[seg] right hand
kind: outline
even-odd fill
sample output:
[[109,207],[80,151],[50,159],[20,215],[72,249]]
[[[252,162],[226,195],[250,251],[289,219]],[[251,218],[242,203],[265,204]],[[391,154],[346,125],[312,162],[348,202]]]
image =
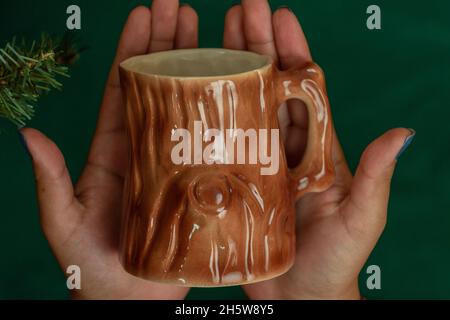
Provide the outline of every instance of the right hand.
[[[349,170],[342,150],[336,135],[334,140],[333,153],[336,175],[335,183],[327,191],[305,195],[297,204],[297,250],[294,265],[286,274],[270,280],[242,287],[251,299],[360,299],[358,284],[358,275],[380,236],[386,223],[390,184],[397,157],[405,142],[410,141],[413,133],[407,129],[393,129],[384,134],[369,145],[364,152],[354,177]],[[281,69],[299,68],[312,61],[307,42],[300,25],[294,14],[287,9],[279,9],[273,15],[266,0],[243,0],[241,5],[234,6],[227,14],[225,25],[224,44],[226,48],[251,51],[272,56]],[[300,160],[306,145],[308,125],[306,110],[301,108],[298,101],[291,101],[288,105],[288,111],[280,117],[281,132],[286,137],[285,146],[288,162],[292,164]]]

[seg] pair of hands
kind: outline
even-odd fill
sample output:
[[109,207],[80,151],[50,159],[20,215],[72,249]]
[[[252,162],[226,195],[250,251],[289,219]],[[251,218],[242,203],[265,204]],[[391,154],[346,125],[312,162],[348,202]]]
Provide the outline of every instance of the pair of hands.
[[[80,266],[82,273],[82,289],[73,291],[73,298],[104,299],[183,299],[190,289],[150,282],[132,276],[124,271],[118,260],[118,239],[125,158],[127,148],[124,125],[124,108],[118,73],[118,64],[131,56],[166,50],[198,47],[198,16],[190,6],[179,6],[178,0],[153,0],[151,8],[141,6],[131,12],[124,28],[106,87],[97,126],[85,168],[78,182],[73,186],[62,154],[54,143],[37,130],[26,128],[21,130],[32,158],[36,181],[42,228],[63,270],[72,264]],[[306,195],[297,203],[298,217],[297,253],[295,263],[288,273],[269,281],[243,286],[250,299],[359,299],[358,275],[384,228],[386,221],[390,183],[398,153],[412,132],[406,129],[393,129],[370,144],[363,154],[355,176],[351,174],[338,141],[334,139],[333,152],[336,174],[334,185],[324,192]],[[241,5],[234,6],[228,12],[225,19],[224,48],[246,50],[273,56],[282,69],[300,66],[312,60],[304,34],[294,14],[285,7],[272,13],[266,0],[243,0]],[[294,105],[289,105],[280,120],[284,134],[288,161],[295,162],[304,151],[307,126],[307,115]]]

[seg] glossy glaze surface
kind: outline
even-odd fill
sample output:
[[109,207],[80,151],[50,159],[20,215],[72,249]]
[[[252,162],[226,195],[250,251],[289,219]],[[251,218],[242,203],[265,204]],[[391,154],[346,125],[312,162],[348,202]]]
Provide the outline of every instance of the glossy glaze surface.
[[[239,56],[240,52],[218,49],[179,50],[168,57],[166,53],[135,58],[121,65],[121,80],[126,99],[126,124],[130,146],[129,151],[129,163],[125,183],[121,238],[121,262],[129,273],[151,280],[189,286],[216,286],[249,283],[274,277],[288,270],[293,263],[295,252],[295,201],[306,192],[325,190],[335,178],[331,158],[332,124],[322,71],[314,63],[301,70],[279,71],[267,58],[253,54],[230,67],[217,56],[222,55],[228,63]],[[310,118],[308,146],[301,164],[293,170],[288,169],[281,141],[278,152],[280,161],[277,175],[261,175],[261,164],[236,164],[226,152],[214,155],[213,164],[174,164],[170,155],[175,143],[170,139],[175,129],[184,128],[193,133],[196,120],[202,123],[204,130],[214,128],[226,133],[219,142],[225,150],[225,135],[240,129],[278,129],[277,108],[285,101],[292,98],[302,99],[308,107]],[[202,60],[200,72],[194,67],[176,68],[158,67],[158,62],[180,64],[182,57]],[[214,69],[209,77],[204,73],[209,69]],[[253,65],[259,68],[249,71]],[[149,61],[154,64],[145,68]],[[228,72],[240,74],[223,75]]]

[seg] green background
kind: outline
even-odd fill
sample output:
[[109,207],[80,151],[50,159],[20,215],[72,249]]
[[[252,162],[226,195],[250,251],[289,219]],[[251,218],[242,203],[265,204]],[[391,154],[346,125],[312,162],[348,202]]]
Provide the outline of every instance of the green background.
[[[404,126],[416,129],[417,135],[413,145],[400,160],[393,181],[387,228],[367,264],[378,264],[382,271],[382,290],[365,290],[366,270],[361,271],[360,284],[363,295],[369,298],[385,299],[396,298],[450,298],[450,212],[449,208],[450,174],[448,159],[450,140],[449,124],[450,78],[450,2],[445,0],[413,1],[353,1],[333,0],[325,1],[286,0],[270,2],[273,8],[289,4],[300,19],[315,59],[325,69],[336,128],[350,165],[354,169],[363,150],[370,141],[391,127]],[[77,3],[82,9],[82,30],[77,32],[82,38],[82,42],[90,47],[71,71],[71,78],[64,81],[64,90],[42,97],[38,114],[29,125],[40,129],[54,140],[62,150],[73,178],[77,178],[82,169],[93,132],[104,85],[121,28],[130,9],[146,1],[51,1],[1,0],[0,5],[0,42],[4,43],[16,34],[34,38],[42,31],[58,34],[65,33],[66,6]],[[5,130],[0,136],[0,298],[63,299],[68,297],[64,278],[40,230],[31,164],[12,126],[0,119],[0,127]],[[201,47],[221,47],[224,13],[236,1],[216,0],[186,0],[198,11],[200,18]],[[245,298],[239,287],[221,289],[192,289],[189,298]],[[382,9],[382,30],[372,32],[366,28],[367,6],[377,3]]]

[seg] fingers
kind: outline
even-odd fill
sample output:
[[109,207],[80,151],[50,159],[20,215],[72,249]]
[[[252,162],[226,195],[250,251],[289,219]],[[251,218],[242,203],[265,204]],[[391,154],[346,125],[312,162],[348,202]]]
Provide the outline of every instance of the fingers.
[[[74,209],[79,203],[75,198],[72,183],[62,154],[56,145],[44,135],[35,129],[25,128],[20,131],[24,139],[32,159],[36,183],[36,187],[39,204],[42,225],[46,235],[49,230],[53,232],[64,229],[64,224],[67,226],[77,218],[77,213]],[[57,229],[52,227],[57,225]]]
[[[281,68],[284,69],[288,69],[296,67],[300,67],[313,60],[312,59],[305,36],[298,20],[294,14],[288,8],[284,8],[276,11],[273,16],[274,37],[275,41]],[[308,126],[308,120],[307,111],[302,102],[294,100],[289,102],[288,107],[291,124],[293,129],[289,130],[300,138],[303,136],[302,131],[306,130]]]
[[193,8],[188,5],[183,5],[185,6],[180,7],[178,14],[178,20],[175,41],[175,48],[179,49],[192,48],[198,47],[198,16],[196,12]]
[[[275,43],[281,69],[300,68],[313,60],[310,51],[307,41],[301,26],[294,13],[287,8],[277,9],[272,19]],[[288,131],[288,138],[286,142],[286,152],[290,166],[299,162],[306,147],[308,127],[308,112],[303,102],[296,100],[292,100],[287,103],[289,112],[290,124]],[[333,159],[335,164],[336,176],[335,182],[343,186],[347,186],[351,180],[351,174],[349,170],[341,147],[335,133],[333,144]]]
[[304,34],[299,22],[294,14],[288,8],[284,8],[276,11],[273,16],[273,21],[274,37],[281,67],[285,69],[296,67],[300,67],[313,60],[312,59],[308,45]]
[[304,153],[306,149],[307,141],[307,135],[308,133],[306,129],[302,129],[295,126],[288,126],[286,130],[287,130],[287,137],[285,141],[285,150],[287,162],[289,167],[292,168],[296,167],[300,162],[303,157]]
[[174,48],[174,43],[176,34],[179,6],[179,0],[153,0],[151,9],[152,15],[151,34],[151,38],[149,46],[149,52],[156,52],[170,50]]
[[243,10],[241,5],[237,5],[228,10],[225,19],[224,34],[224,38],[223,42],[224,48],[236,50],[247,50],[246,43],[244,32],[243,17]]
[[278,57],[275,45],[272,26],[272,15],[270,7],[266,0],[243,0],[242,4],[244,15],[244,31],[248,50],[261,54],[269,55],[273,57],[276,62]]
[[121,35],[115,58],[108,79],[100,112],[97,130],[99,132],[119,130],[123,128],[124,110],[122,102],[119,75],[119,64],[123,61],[133,56],[146,53],[150,37],[150,29],[151,17],[150,10],[143,6],[136,8],[130,13]]
[[384,134],[369,145],[363,153],[352,184],[350,196],[347,206],[347,211],[349,221],[354,225],[364,224],[374,226],[384,227],[387,215],[387,210],[391,179],[393,174],[397,156],[405,144],[409,142],[414,133],[408,129],[393,129]]

